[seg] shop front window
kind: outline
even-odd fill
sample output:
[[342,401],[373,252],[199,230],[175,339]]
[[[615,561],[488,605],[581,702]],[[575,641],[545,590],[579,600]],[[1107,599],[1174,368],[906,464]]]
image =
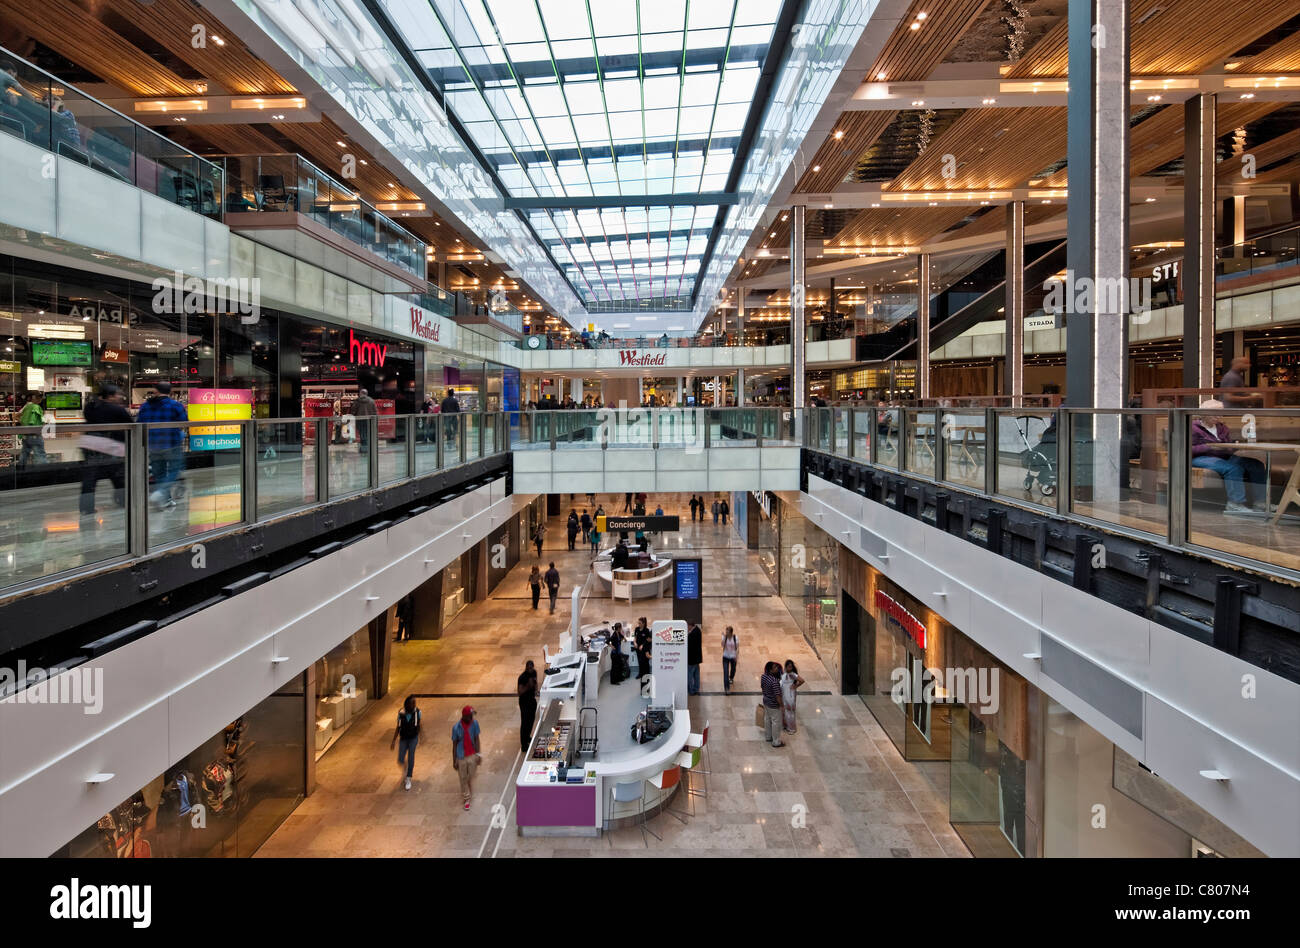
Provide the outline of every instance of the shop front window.
[[315,751],[318,760],[368,707],[374,693],[372,668],[370,657],[370,634],[368,629],[361,629],[315,663],[316,696]]
[[55,855],[75,858],[250,857],[303,799],[305,786],[303,675],[298,677],[245,713],[83,831]]
[[464,556],[454,559],[443,571],[443,613],[441,627],[445,630],[451,622],[466,607],[466,600]]

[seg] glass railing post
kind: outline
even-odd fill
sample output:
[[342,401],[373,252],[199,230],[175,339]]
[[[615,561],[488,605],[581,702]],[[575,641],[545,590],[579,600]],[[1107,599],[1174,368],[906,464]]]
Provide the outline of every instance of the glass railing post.
[[441,471],[444,467],[445,443],[445,422],[440,415],[437,419],[431,422],[433,426],[436,451],[436,469]]
[[908,409],[898,407],[898,439],[896,463],[896,468],[901,471],[906,468],[905,460],[910,442],[912,425]]
[[1189,430],[1190,414],[1182,411],[1170,410],[1168,423],[1169,439],[1167,482],[1169,493],[1167,501],[1167,540],[1173,546],[1183,546],[1187,543],[1189,510],[1189,473],[1190,457]]
[[997,467],[999,463],[998,444],[999,440],[998,417],[996,411],[991,407],[985,409],[985,444],[984,493],[989,496],[995,495],[997,486]]
[[553,413],[549,412],[547,414],[550,448],[552,451],[556,450],[558,425],[554,417]]
[[466,462],[467,458],[467,417],[462,414],[458,414],[457,419],[457,434],[458,450],[457,463],[462,464]]
[[128,535],[128,548],[132,556],[144,556],[148,551],[148,487],[149,469],[148,440],[145,424],[135,424],[128,431],[128,447],[126,477],[126,488]]
[[364,422],[368,430],[366,459],[367,463],[367,487],[372,489],[378,486],[379,482],[378,459],[378,436],[377,415],[369,415],[356,423]]
[[480,412],[478,422],[478,448],[477,455],[481,460],[485,455],[485,428],[486,412]]
[[933,428],[934,446],[934,478],[936,482],[944,482],[948,481],[947,472],[947,452],[950,433],[948,423],[950,419],[950,413],[936,409]]
[[251,418],[240,421],[241,501],[242,523],[254,523],[258,520],[257,501],[258,455],[256,438],[257,432],[256,428],[257,422]]
[[1073,415],[1063,407],[1055,410],[1057,433],[1057,490],[1055,500],[1058,514],[1065,517],[1069,514],[1073,488],[1073,464],[1074,460]]
[[315,475],[316,479],[315,496],[318,503],[323,503],[329,500],[329,438],[333,419],[325,418],[317,418],[313,420],[314,426],[314,437],[316,450],[315,457]]
[[417,472],[416,461],[416,416],[408,415],[403,420],[405,439],[406,472],[409,479],[415,477]]

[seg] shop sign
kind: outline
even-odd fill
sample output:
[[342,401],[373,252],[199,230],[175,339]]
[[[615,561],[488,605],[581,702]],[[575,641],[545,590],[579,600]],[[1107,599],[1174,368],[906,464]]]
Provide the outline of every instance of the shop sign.
[[[227,421],[251,419],[254,396],[253,390],[193,388],[188,391],[187,416],[190,421]],[[196,451],[214,450],[240,447],[239,425],[193,426],[189,431],[190,449]]]
[[108,363],[125,364],[129,362],[129,357],[127,351],[123,348],[104,345],[100,354],[100,361]]
[[667,352],[658,353],[641,352],[637,350],[620,350],[620,366],[666,366]]
[[22,363],[15,361],[0,361],[0,373],[21,373],[22,367]]
[[926,627],[920,620],[891,597],[884,592],[878,589],[875,595],[875,605],[877,609],[900,625],[922,650],[926,648]]
[[373,342],[357,338],[354,331],[349,329],[349,363],[361,365],[369,365],[382,368],[385,362],[388,345]]
[[410,330],[413,335],[431,342],[439,342],[441,327],[439,323],[425,317],[424,311],[420,307],[410,306]]

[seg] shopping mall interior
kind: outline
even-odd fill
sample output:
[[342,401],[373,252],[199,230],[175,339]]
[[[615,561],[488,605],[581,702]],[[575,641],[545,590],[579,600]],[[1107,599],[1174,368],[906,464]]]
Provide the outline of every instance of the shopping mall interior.
[[1300,856],[1300,4],[1266,0],[1228,16],[1219,0],[426,0],[0,0],[0,856],[138,860],[179,857],[750,857],[1240,859]]

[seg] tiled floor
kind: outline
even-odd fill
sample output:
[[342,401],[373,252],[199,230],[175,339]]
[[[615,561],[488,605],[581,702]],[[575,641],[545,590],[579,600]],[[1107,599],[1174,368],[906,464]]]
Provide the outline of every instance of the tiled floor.
[[[562,598],[554,616],[530,608],[526,575],[536,556],[526,556],[486,602],[470,604],[437,641],[413,641],[395,646],[389,697],[375,703],[318,763],[316,790],[258,851],[262,856],[477,856],[518,857],[553,856],[968,856],[968,851],[947,821],[947,765],[905,763],[859,698],[840,696],[733,525],[692,524],[676,495],[650,496],[648,507],[682,514],[683,531],[664,538],[664,546],[701,552],[704,559],[706,662],[702,668],[702,695],[691,700],[692,721],[711,722],[711,795],[694,801],[695,815],[684,823],[662,814],[651,825],[664,839],[644,842],[639,828],[620,829],[596,838],[521,838],[514,833],[511,792],[520,762],[518,705],[510,694],[526,658],[541,662],[541,645],[556,642],[570,615]],[[766,746],[753,722],[759,673],[766,659],[794,659],[808,683],[799,702],[799,729],[780,750]],[[470,812],[461,809],[456,775],[450,765],[449,730],[465,702],[475,706],[483,731],[484,759]],[[411,792],[404,792],[394,753],[388,750],[396,710],[407,693],[446,696],[420,698],[426,729]],[[589,552],[567,550],[562,517],[551,522],[542,564],[554,559],[566,586],[582,581],[589,567]],[[750,694],[722,695],[720,648],[713,640],[729,622],[742,640],[738,688]],[[672,609],[668,600],[646,600],[631,608],[604,600],[590,601],[585,619],[667,617]],[[622,511],[623,498],[599,497],[609,513]],[[490,830],[496,804],[506,824],[505,832]],[[586,498],[580,493],[572,504],[581,514]]]

